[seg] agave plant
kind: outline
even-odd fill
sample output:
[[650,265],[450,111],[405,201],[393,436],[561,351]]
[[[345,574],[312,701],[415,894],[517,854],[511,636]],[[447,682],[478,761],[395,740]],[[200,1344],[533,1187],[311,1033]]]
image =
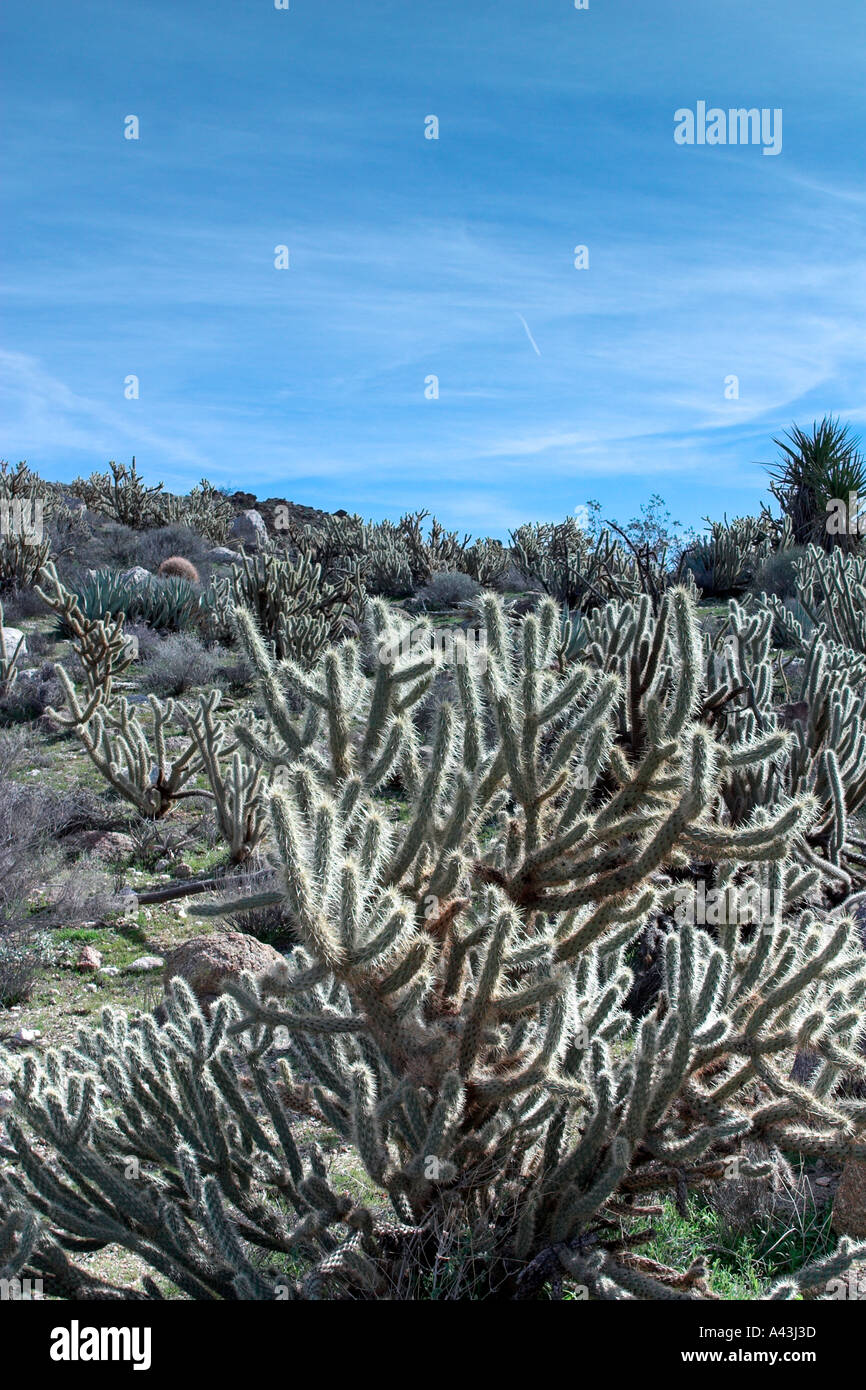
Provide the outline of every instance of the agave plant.
[[[156,631],[184,631],[198,619],[201,609],[200,597],[196,589],[189,581],[180,578],[133,580],[110,568],[93,571],[73,589],[83,616],[89,620],[114,619],[122,615],[130,622],[148,623]],[[70,635],[62,618],[57,630],[62,637]]]
[[778,463],[769,467],[773,480],[769,489],[791,521],[794,543],[806,545],[814,543],[830,549],[838,542],[851,549],[857,536],[831,534],[826,524],[828,503],[834,500],[847,504],[850,494],[861,495],[866,491],[866,462],[860,452],[860,441],[847,426],[830,416],[825,416],[820,423],[814,421],[810,433],[795,425],[782,438],[773,440],[783,454]]

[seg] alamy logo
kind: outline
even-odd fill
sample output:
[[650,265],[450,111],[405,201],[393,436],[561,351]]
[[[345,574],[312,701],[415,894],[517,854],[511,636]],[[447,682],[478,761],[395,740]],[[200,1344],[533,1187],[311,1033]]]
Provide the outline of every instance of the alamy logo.
[[430,629],[418,627],[396,636],[382,637],[378,647],[378,659],[384,665],[394,665],[398,660],[417,661],[437,655],[451,665],[471,665],[480,672],[487,669],[487,635],[484,629],[465,630]]
[[740,887],[708,888],[703,880],[698,880],[695,884],[675,889],[673,915],[676,922],[681,925],[719,926],[734,925],[756,925],[769,929],[775,929],[780,919],[781,905],[778,894],[754,881]]
[[43,536],[43,504],[42,499],[22,498],[0,500],[0,533],[4,536],[15,536],[27,542],[41,542]]
[[680,108],[674,112],[674,142],[680,145],[763,145],[762,155],[778,155],[782,149],[782,121],[783,113],[781,108],[731,108],[727,110],[715,107],[708,108],[706,101],[697,101],[695,112],[689,108]]
[[148,1370],[151,1365],[151,1327],[107,1327],[81,1326],[78,1320],[72,1320],[68,1327],[55,1327],[51,1333],[50,1358],[55,1361],[121,1361],[132,1362],[134,1370]]
[[866,511],[857,492],[850,492],[847,500],[836,498],[827,499],[826,510],[827,515],[826,526],[827,533],[831,535],[866,535]]
[[0,1278],[0,1301],[25,1301],[42,1300],[44,1296],[42,1278]]

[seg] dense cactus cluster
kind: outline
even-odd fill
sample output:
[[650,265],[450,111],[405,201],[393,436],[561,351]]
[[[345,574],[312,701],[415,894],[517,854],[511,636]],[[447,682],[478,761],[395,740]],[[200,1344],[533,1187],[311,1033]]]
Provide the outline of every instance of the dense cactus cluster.
[[71,485],[73,492],[95,511],[104,513],[123,525],[136,529],[160,525],[165,518],[164,483],[147,486],[139,473],[133,456],[130,467],[110,460],[106,474],[92,473],[88,479],[76,478]]
[[32,585],[50,554],[50,540],[44,535],[43,520],[56,505],[54,494],[22,461],[12,470],[5,460],[0,465],[0,590],[12,592]]
[[233,608],[238,605],[253,613],[261,632],[269,639],[278,658],[292,658],[311,666],[330,643],[337,641],[345,633],[347,617],[362,599],[363,591],[358,573],[350,573],[336,584],[323,580],[321,568],[304,555],[296,564],[273,548],[250,556],[244,554],[229,578],[216,586],[213,605],[217,621],[229,626]]
[[770,537],[756,518],[738,518],[730,523],[709,522],[709,535],[689,545],[683,561],[684,568],[691,572],[697,587],[706,595],[721,595],[742,594],[753,580],[762,562],[772,552]]
[[571,609],[587,610],[602,605],[610,599],[636,597],[641,591],[641,576],[634,557],[605,530],[594,538],[580,527],[572,517],[561,523],[524,525],[512,533],[511,540],[514,561],[521,573],[529,580],[537,582],[546,593]]
[[429,514],[424,511],[405,515],[397,522],[366,523],[358,516],[337,515],[324,518],[319,524],[289,525],[285,530],[286,539],[297,552],[322,568],[323,576],[332,583],[357,576],[370,595],[404,599],[441,571],[461,569],[479,579],[475,571],[483,562],[485,573],[484,583],[489,583],[504,571],[507,561],[499,567],[493,557],[496,547],[489,542],[480,542],[470,548],[468,535],[461,543],[456,533],[448,532],[434,517],[426,535],[423,528]]
[[[107,1015],[100,1030],[41,1063],[7,1064],[17,1112],[7,1127],[17,1164],[4,1180],[2,1200],[17,1236],[12,1267],[49,1271],[62,1288],[84,1278],[61,1251],[74,1238],[127,1245],[192,1297],[268,1298],[389,1293],[408,1249],[422,1279],[446,1224],[457,1222],[484,1253],[487,1296],[534,1296],[546,1283],[572,1279],[598,1297],[699,1298],[710,1295],[701,1263],[675,1272],[640,1254],[642,1203],[649,1193],[689,1191],[723,1179],[733,1163],[742,1178],[764,1175],[792,1152],[866,1155],[864,1103],[839,1093],[840,1081],[865,1070],[856,1050],[866,973],[855,925],[843,915],[828,928],[804,905],[817,877],[788,852],[820,814],[813,795],[803,792],[731,817],[724,798],[731,775],[757,775],[787,744],[780,732],[726,738],[706,719],[701,640],[689,594],[671,589],[651,634],[645,604],[626,621],[605,610],[605,631],[632,631],[625,654],[559,669],[560,612],[551,600],[514,625],[495,596],[485,596],[486,658],[454,666],[456,704],[442,705],[430,746],[418,726],[439,657],[422,655],[388,605],[373,603],[364,637],[329,650],[314,669],[274,660],[249,613],[237,613],[238,632],[259,675],[267,722],[236,734],[274,783],[268,802],[284,897],[301,943],[285,970],[237,984],[206,1020],[183,985],[175,986],[166,1028]],[[705,860],[721,865],[721,881],[774,894],[771,921],[727,921],[716,930],[685,920],[664,942],[664,988],[655,1010],[637,1022],[624,1004],[632,981],[625,953],[644,919],[671,906]],[[321,1157],[300,1158],[297,1124],[313,1118],[353,1143],[391,1215],[344,1197],[328,1180]],[[821,1062],[808,1089],[789,1080],[794,1053],[807,1047]],[[786,1298],[828,1276],[824,1266],[776,1289]],[[397,787],[407,814],[395,823],[381,797]],[[33,1145],[36,1136],[59,1157],[62,1178]],[[767,1160],[747,1157],[758,1140]]]
[[134,530],[143,530],[173,522],[182,524],[202,535],[213,545],[223,544],[229,534],[234,515],[232,503],[224,494],[205,478],[186,495],[179,497],[165,492],[163,483],[147,486],[138,472],[134,456],[129,467],[110,461],[107,473],[92,473],[88,479],[76,478],[70,486],[70,492],[87,504],[88,508]]
[[[0,1277],[39,1277],[57,1297],[163,1297],[165,1282],[190,1299],[421,1298],[437,1279],[444,1251],[460,1249],[457,1297],[525,1299],[576,1287],[593,1299],[703,1300],[716,1296],[702,1259],[674,1269],[648,1253],[659,1199],[709,1195],[718,1184],[781,1182],[793,1159],[866,1160],[865,953],[849,900],[866,882],[866,845],[857,824],[866,800],[866,561],[849,546],[796,552],[793,593],[762,594],[758,578],[766,561],[791,550],[794,522],[765,514],[722,524],[669,557],[665,545],[615,526],[590,534],[574,521],[518,528],[509,544],[458,537],[421,512],[371,526],[345,514],[290,526],[205,585],[190,583],[191,627],[228,645],[251,673],[256,692],[241,710],[217,688],[178,701],[118,695],[133,659],[125,621],[173,626],[136,606],[135,583],[107,570],[68,583],[43,559],[37,589],[80,661],[79,675],[57,668],[64,704],[46,712],[54,728],[77,739],[107,785],[144,821],[161,823],[190,801],[210,807],[230,868],[219,898],[194,908],[207,922],[278,908],[295,943],[283,964],[232,980],[216,1002],[203,1003],[176,978],[161,1011],[132,1019],[111,1008],[73,1043],[35,1055],[0,1051],[0,1086],[10,1098],[0,1134]],[[163,492],[116,465],[83,499],[133,528],[167,516]],[[866,1251],[842,1239],[834,1253],[773,1285],[769,1298],[815,1293]],[[102,1282],[78,1256],[111,1245],[132,1251],[151,1272],[133,1291]],[[459,620],[429,604],[438,581],[463,574],[474,596]],[[357,1156],[365,1190],[349,1195],[325,1154],[334,1137]],[[201,484],[199,532],[225,539],[226,498]],[[636,993],[637,948],[653,932],[656,981]],[[729,596],[726,608],[700,609],[700,593]]]
[[861,655],[866,655],[866,558],[837,548],[828,553],[818,546],[810,546],[796,568],[799,603],[812,624],[820,625],[832,641]]

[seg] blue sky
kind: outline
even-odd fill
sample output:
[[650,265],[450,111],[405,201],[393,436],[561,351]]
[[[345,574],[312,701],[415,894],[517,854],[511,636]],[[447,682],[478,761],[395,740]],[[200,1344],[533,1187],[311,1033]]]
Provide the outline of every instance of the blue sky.
[[[5,1],[2,22],[2,326],[0,330],[0,437],[3,454],[62,480],[135,455],[144,474],[180,492],[205,475],[216,483],[381,518],[426,505],[454,527],[500,535],[523,520],[559,519],[591,497],[624,521],[655,491],[684,522],[757,510],[774,434],[832,410],[863,428],[866,89],[862,77],[866,14],[862,0],[725,0],[594,0],[581,12],[568,0],[295,0],[283,12],[269,0]],[[697,104],[783,109],[783,152],[766,157],[757,146],[676,146],[673,112]],[[124,118],[139,116],[140,139],[124,140]],[[290,269],[274,268],[275,246],[289,246]],[[575,245],[589,247],[589,269],[574,269]],[[124,399],[124,378],[139,377],[139,400]],[[439,140],[424,139],[426,116],[439,117]],[[725,399],[725,377],[739,377],[739,399]],[[439,377],[439,400],[424,397],[428,376]]]

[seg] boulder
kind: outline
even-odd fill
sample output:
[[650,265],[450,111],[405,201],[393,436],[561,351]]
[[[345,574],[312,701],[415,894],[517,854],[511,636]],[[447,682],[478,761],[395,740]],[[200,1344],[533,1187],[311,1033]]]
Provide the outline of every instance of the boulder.
[[0,631],[2,635],[3,651],[6,659],[11,660],[17,654],[19,658],[27,654],[26,640],[23,631],[17,628],[4,626]]
[[286,962],[278,951],[254,937],[238,932],[225,932],[191,938],[166,956],[163,982],[167,988],[173,977],[181,977],[189,985],[199,1002],[206,1006],[213,1002],[229,980],[236,980],[245,970],[257,975],[265,974],[280,975],[287,970]]
[[84,945],[81,950],[76,963],[76,969],[81,973],[89,973],[98,971],[101,967],[103,958],[100,952],[90,945]]
[[142,583],[149,582],[153,577],[147,569],[139,565],[137,565],[122,573],[123,580],[132,583]]
[[254,509],[250,509],[239,512],[232,521],[231,532],[232,537],[252,549],[265,544],[268,536],[266,524],[260,512]]
[[84,831],[78,839],[77,843],[82,850],[105,857],[113,858],[133,853],[135,846],[131,837],[121,832],[100,830]]
[[834,1230],[838,1233],[861,1239],[866,1238],[866,1160],[849,1158],[846,1162],[834,1199],[832,1215],[832,1223]]
[[226,564],[239,562],[240,556],[237,552],[226,546],[216,546],[206,552],[205,559],[211,563],[216,564]]
[[126,968],[128,972],[139,973],[146,973],[163,968],[165,964],[164,957],[153,955],[146,955],[137,958],[128,964]]

